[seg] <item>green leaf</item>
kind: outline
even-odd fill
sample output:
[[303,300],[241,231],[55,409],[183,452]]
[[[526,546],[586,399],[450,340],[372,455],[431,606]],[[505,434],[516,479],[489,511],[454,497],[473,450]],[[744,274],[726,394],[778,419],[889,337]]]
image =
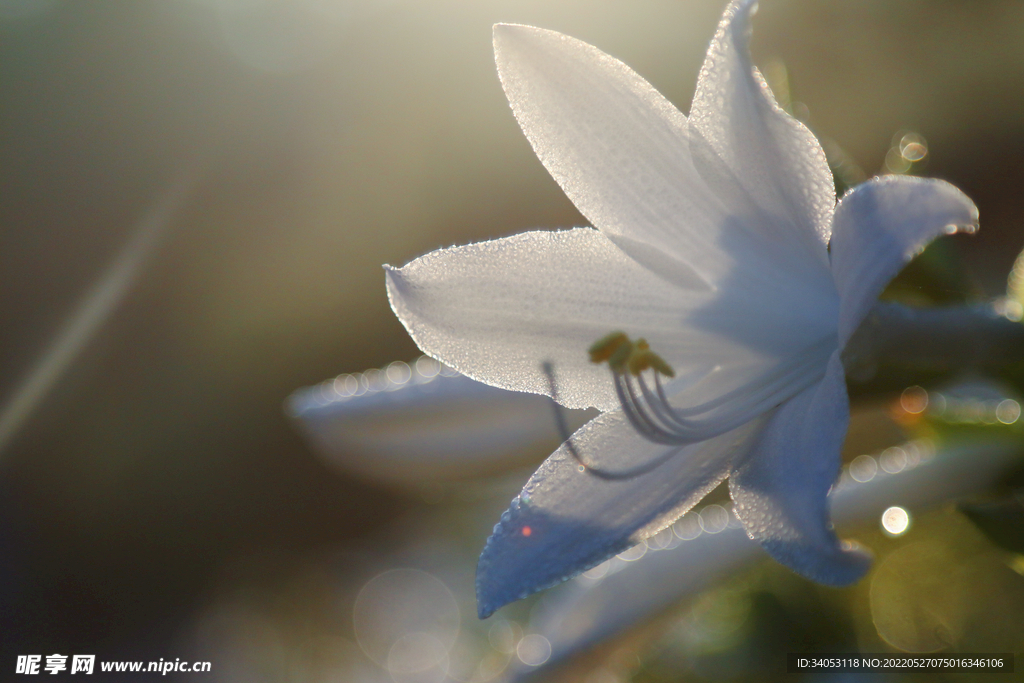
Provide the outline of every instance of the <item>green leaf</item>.
[[1024,505],[1018,495],[1012,495],[999,501],[975,504],[962,503],[958,506],[959,510],[993,542],[1001,548],[1017,553],[1024,554]]

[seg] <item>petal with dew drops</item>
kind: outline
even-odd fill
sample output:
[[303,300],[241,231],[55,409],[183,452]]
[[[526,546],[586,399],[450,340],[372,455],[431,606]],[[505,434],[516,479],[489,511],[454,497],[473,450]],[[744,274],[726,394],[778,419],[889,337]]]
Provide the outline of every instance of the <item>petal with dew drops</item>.
[[480,558],[477,574],[477,593],[480,617],[486,617],[503,605],[556,584],[590,568],[658,532],[687,511],[725,478],[733,462],[749,448],[764,421],[754,420],[733,431],[703,442],[681,447],[667,447],[649,442],[632,429],[622,411],[612,411],[595,418],[571,437],[581,459],[604,472],[625,473],[667,457],[659,466],[629,479],[607,480],[582,470],[564,443],[536,472],[496,526]]
[[[709,296],[669,282],[636,263],[596,229],[575,229],[557,232],[528,232],[501,239],[432,252],[401,268],[386,268],[388,293],[393,308],[421,350],[470,377],[504,389],[549,394],[549,380],[542,370],[544,362],[551,362],[559,378],[559,401],[568,407],[610,409],[620,406],[607,368],[589,362],[587,348],[595,341],[616,329],[645,338],[680,373],[695,366],[722,369],[718,374],[736,386],[755,379],[765,366],[759,362],[759,350],[729,336],[730,331],[749,316],[743,306],[728,307],[722,314],[739,322],[717,330],[686,323],[692,311],[709,305]],[[695,403],[712,397],[717,388],[710,388],[707,395],[693,395]]]
[[884,176],[873,179],[854,188],[843,197],[836,208],[830,254],[833,277],[840,295],[839,343],[842,348],[867,314],[885,287],[906,263],[935,237],[947,231],[976,229],[979,216],[976,206],[963,192],[945,181],[904,176]]
[[707,184],[734,210],[751,215],[747,230],[756,231],[767,245],[783,243],[799,257],[788,262],[818,271],[827,270],[827,245],[835,199],[833,179],[823,151],[815,136],[801,123],[779,107],[764,80],[752,66],[749,55],[750,17],[756,5],[752,0],[734,0],[725,11],[701,71],[689,117],[692,160]]
[[827,494],[839,474],[841,448],[849,421],[849,407],[843,367],[837,350],[830,358],[826,374],[820,383],[805,390],[782,405],[769,420],[762,437],[730,475],[729,482],[735,511],[750,536],[778,561],[811,580],[828,585],[846,585],[859,579],[868,569],[871,559],[865,552],[837,539],[829,521]]
[[649,84],[626,65],[586,43],[553,31],[518,25],[497,24],[494,28],[494,47],[499,76],[514,113],[538,157],[575,205],[593,224],[641,262],[648,254],[664,254],[661,259],[671,258],[676,278],[686,277],[693,287],[707,287],[731,269],[734,258],[722,249],[718,239],[725,213],[721,204],[707,190],[692,165],[688,148],[686,117]]
[[[651,619],[681,599],[723,579],[762,556],[757,547],[741,530],[728,529],[715,534],[702,533],[699,537],[659,551],[607,574],[598,582],[575,583],[545,599],[544,610],[531,619],[531,630],[550,639],[552,655],[541,671],[548,671],[602,642]],[[880,471],[872,480],[863,483],[851,480],[832,494],[833,513],[838,522],[862,524],[877,520],[888,507],[898,505],[918,512],[985,489],[1018,462],[1018,448],[1013,442],[995,436],[990,440],[976,440],[940,449],[933,458],[895,474]],[[539,672],[536,667],[520,666],[519,671]]]

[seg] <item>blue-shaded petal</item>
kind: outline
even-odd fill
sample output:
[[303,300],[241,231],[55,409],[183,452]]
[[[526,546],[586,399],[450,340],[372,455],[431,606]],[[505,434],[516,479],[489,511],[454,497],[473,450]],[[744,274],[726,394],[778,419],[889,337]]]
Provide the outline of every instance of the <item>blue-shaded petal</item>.
[[[642,541],[673,522],[726,477],[734,461],[748,450],[763,422],[755,420],[737,429],[701,443],[676,448],[678,452],[654,470],[631,479],[609,481],[582,469],[564,444],[539,468],[498,523],[481,556],[477,574],[477,593],[480,617],[486,617],[505,604],[565,580]],[[664,456],[674,448],[648,442],[632,429],[621,410],[603,414],[580,429],[571,439],[583,460],[605,472],[625,471]]]
[[843,368],[838,351],[831,356],[825,376],[820,383],[805,390],[782,405],[772,417],[757,444],[731,474],[729,481],[736,513],[752,539],[757,541],[777,560],[810,579],[827,585],[846,585],[859,579],[868,569],[871,559],[866,553],[837,538],[830,525],[827,494],[839,474],[841,449],[849,421],[849,408]]
[[918,253],[936,236],[959,229],[975,230],[978,220],[978,209],[963,192],[945,181],[904,176],[885,176],[873,179],[854,188],[842,198],[836,208],[830,251],[832,272],[840,297],[839,343],[842,348],[867,314],[887,284],[914,255]]
[[[532,612],[529,629],[550,639],[552,656],[543,666],[547,671],[603,641],[653,617],[679,600],[729,576],[734,571],[761,557],[756,544],[750,542],[740,530],[729,528],[717,534],[702,533],[699,537],[662,550],[650,549],[640,560],[624,564],[600,579],[572,583],[552,593],[545,601],[543,609]],[[949,447],[895,474],[881,469],[869,482],[859,482],[851,478],[829,496],[838,524],[863,524],[877,521],[887,508],[896,504],[917,513],[983,489],[1018,464],[1019,450],[1014,440],[998,437]],[[512,681],[533,680],[539,669],[520,665],[510,677]],[[905,447],[923,447],[913,441]]]

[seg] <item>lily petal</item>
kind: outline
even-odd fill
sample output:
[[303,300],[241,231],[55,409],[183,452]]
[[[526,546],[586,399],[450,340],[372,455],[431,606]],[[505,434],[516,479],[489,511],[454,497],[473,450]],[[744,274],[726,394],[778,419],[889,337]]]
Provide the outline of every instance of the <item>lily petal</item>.
[[557,232],[529,232],[502,239],[432,252],[399,269],[386,267],[388,293],[393,309],[423,351],[470,377],[501,388],[549,395],[550,383],[541,366],[550,361],[557,372],[559,401],[570,408],[616,409],[619,405],[608,369],[589,362],[586,350],[594,341],[615,329],[642,335],[680,372],[717,369],[712,377],[700,383],[691,402],[699,402],[758,378],[776,360],[729,334],[732,328],[753,318],[742,302],[724,311],[736,324],[722,323],[715,331],[684,323],[690,312],[709,308],[710,296],[670,283],[637,263],[596,229],[575,229]]
[[604,471],[628,471],[642,464],[668,457],[658,468],[625,480],[605,480],[581,468],[564,444],[534,474],[496,527],[481,556],[477,574],[477,592],[480,615],[484,618],[501,606],[576,575],[647,538],[677,519],[725,478],[733,462],[750,447],[763,422],[759,419],[718,437],[685,447],[663,447],[647,441],[633,430],[621,410],[603,414],[583,427],[571,439],[583,461]]
[[[541,668],[521,666],[508,678],[512,681],[535,680],[539,671],[548,671],[606,639],[653,617],[685,596],[700,590],[759,558],[758,546],[731,528],[716,534],[704,533],[673,548],[647,552],[641,560],[634,561],[594,583],[571,582],[551,594],[540,611],[531,615],[530,629],[548,638],[552,646],[551,658]],[[893,475],[881,469],[872,480],[862,483],[851,480],[831,493],[834,516],[839,524],[861,524],[878,520],[885,509],[896,504],[918,513],[983,489],[1019,463],[1019,449],[1014,440],[998,437],[941,449],[935,456]]]
[[716,243],[725,210],[705,187],[690,161],[686,117],[647,82],[626,65],[586,43],[553,31],[518,25],[497,24],[494,28],[494,47],[499,76],[514,113],[538,157],[577,208],[598,228],[639,259],[651,254],[670,261],[677,280],[685,278],[689,286],[706,288],[731,268],[734,259]]
[[[394,363],[385,370],[373,370],[361,375],[346,375],[295,391],[286,403],[286,409],[311,446],[329,464],[347,473],[355,473],[379,482],[405,487],[483,477],[538,461],[537,456],[550,452],[560,441],[553,416],[554,404],[546,397],[497,389],[440,367],[437,361],[424,357],[412,364]],[[582,411],[568,411],[567,421],[572,429],[582,426],[594,414]]]
[[826,497],[840,470],[839,453],[849,421],[849,408],[843,367],[837,350],[830,359],[825,377],[820,383],[805,390],[782,405],[771,418],[760,440],[730,476],[729,481],[736,512],[751,539],[759,542],[775,559],[808,578],[829,585],[846,585],[859,579],[868,569],[871,559],[863,552],[837,539],[831,528]]
[[832,272],[840,297],[839,343],[842,348],[864,318],[887,284],[909,260],[938,235],[959,229],[975,230],[979,217],[977,208],[963,192],[945,181],[904,176],[883,176],[871,180],[854,188],[843,197],[836,208],[831,249]]
[[779,107],[766,83],[751,63],[749,55],[750,18],[757,4],[752,0],[734,0],[724,13],[701,70],[689,117],[692,161],[707,184],[733,210],[753,214],[746,231],[767,236],[766,246],[785,244],[793,257],[779,250],[776,256],[787,259],[787,266],[826,271],[828,264],[826,251],[835,199],[833,179],[820,143],[806,127]]

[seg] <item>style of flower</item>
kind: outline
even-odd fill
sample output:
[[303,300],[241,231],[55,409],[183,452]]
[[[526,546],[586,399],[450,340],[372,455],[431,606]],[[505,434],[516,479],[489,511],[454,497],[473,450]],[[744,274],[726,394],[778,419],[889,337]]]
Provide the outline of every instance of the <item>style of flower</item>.
[[[839,586],[858,580],[871,563],[865,550],[837,538],[831,528],[826,497],[840,470],[839,453],[850,417],[841,352],[885,285],[928,241],[954,226],[975,226],[979,214],[970,199],[946,182],[906,177],[879,177],[854,188],[837,203],[831,174],[820,144],[807,128],[780,108],[748,55],[752,0],[734,0],[726,9],[704,61],[689,116],[685,116],[631,69],[588,44],[552,31],[517,25],[496,25],[494,43],[499,75],[514,114],[542,163],[594,228],[534,232],[430,253],[399,269],[386,267],[388,293],[393,309],[423,351],[475,379],[503,388],[551,395],[568,408],[596,407],[604,412],[581,428],[539,468],[494,529],[479,561],[477,587],[480,615],[566,579],[644,540],[672,523],[727,477],[737,519],[773,558],[814,581]],[[660,372],[647,370],[650,381],[588,362],[591,344],[616,329],[644,339],[676,372],[661,388]]]

